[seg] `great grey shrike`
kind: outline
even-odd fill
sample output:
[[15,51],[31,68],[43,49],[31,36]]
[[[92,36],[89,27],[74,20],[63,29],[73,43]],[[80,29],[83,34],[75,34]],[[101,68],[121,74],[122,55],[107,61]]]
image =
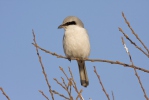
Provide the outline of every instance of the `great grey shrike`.
[[80,19],[74,16],[69,16],[65,18],[63,22],[58,28],[58,29],[63,28],[65,31],[63,38],[63,46],[64,52],[67,58],[71,61],[71,58],[78,58],[78,61],[77,59],[79,69],[81,85],[85,87],[87,87],[89,84],[89,82],[86,69],[85,65],[85,61],[83,61],[83,59],[88,58],[88,57],[90,53],[90,44],[89,37],[87,31],[84,27],[84,25]]

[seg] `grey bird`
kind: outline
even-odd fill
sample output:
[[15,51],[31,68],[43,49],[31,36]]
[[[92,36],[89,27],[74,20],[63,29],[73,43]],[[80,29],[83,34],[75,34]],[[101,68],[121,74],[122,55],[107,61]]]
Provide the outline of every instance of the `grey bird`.
[[84,25],[81,20],[77,17],[73,16],[69,16],[65,18],[63,22],[58,28],[58,29],[63,28],[65,31],[63,38],[63,46],[64,52],[67,58],[69,58],[69,61],[71,61],[71,58],[75,58],[79,59],[77,61],[79,69],[80,77],[80,81],[82,86],[87,87],[89,84],[89,82],[86,69],[85,65],[85,61],[83,59],[89,58],[88,57],[90,53],[90,44],[89,37],[87,31],[84,27]]

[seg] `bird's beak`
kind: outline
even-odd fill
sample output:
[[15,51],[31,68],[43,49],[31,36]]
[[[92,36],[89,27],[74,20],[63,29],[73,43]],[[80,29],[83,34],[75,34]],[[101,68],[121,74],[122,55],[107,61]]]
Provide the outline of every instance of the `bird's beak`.
[[63,24],[59,26],[58,25],[58,29],[59,29],[63,28]]

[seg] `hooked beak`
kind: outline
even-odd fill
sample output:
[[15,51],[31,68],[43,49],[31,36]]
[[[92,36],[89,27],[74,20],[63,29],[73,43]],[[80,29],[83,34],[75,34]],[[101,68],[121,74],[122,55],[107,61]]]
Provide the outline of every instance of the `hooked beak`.
[[58,26],[58,29],[64,28],[62,27],[65,25],[61,24],[63,25]]

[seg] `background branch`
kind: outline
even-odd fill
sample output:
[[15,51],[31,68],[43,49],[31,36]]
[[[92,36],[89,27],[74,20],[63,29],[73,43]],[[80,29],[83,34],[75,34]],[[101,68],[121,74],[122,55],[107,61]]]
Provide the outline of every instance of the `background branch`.
[[138,49],[142,52],[148,57],[149,55],[143,50],[142,49],[141,47],[140,47],[127,36],[129,35],[126,35],[122,29],[123,28],[119,28],[119,31],[122,32],[126,39],[129,40],[130,43],[132,44]]
[[108,100],[110,100],[110,98],[104,87],[102,82],[100,78],[100,75],[97,73],[96,68],[94,65],[94,71],[96,75],[98,78],[98,79],[103,91],[105,94]]
[[[140,51],[142,51],[149,59],[149,50],[143,42],[135,32],[128,21],[127,20],[123,12],[122,11],[122,15],[125,21],[132,33],[143,46],[146,50],[148,53],[148,54],[143,51],[142,49],[137,47]],[[135,45],[136,46],[128,37],[129,36],[124,35],[131,43]],[[125,33],[123,32],[121,28],[121,30],[119,29],[123,34]]]
[[[134,71],[139,83],[144,94],[144,98],[145,96],[146,100],[149,100],[149,99],[146,94],[146,92],[143,86],[140,78],[134,66]],[[128,52],[128,48],[127,48],[124,40],[122,36],[121,40],[122,38],[122,42],[127,53],[129,57],[130,61],[132,65],[133,67],[134,65],[134,63],[133,63],[131,55],[129,51]]]
[[63,77],[61,77],[62,81],[63,82],[59,82],[55,77],[54,79],[58,85],[62,87],[68,94],[69,97],[67,97],[64,95],[54,90],[52,90],[53,93],[58,95],[62,97],[63,98],[70,100],[74,100],[71,94],[71,86],[73,86],[73,88],[76,92],[77,93],[76,100],[78,100],[79,97],[81,100],[84,100],[81,94],[83,91],[82,89],[79,91],[76,85],[75,81],[73,77],[73,75],[71,71],[70,67],[68,67],[69,71],[70,76],[71,75],[70,79],[68,76],[65,72],[62,67],[59,67],[62,72],[65,76],[68,82],[67,81],[67,85],[66,82]]
[[5,93],[2,87],[0,87],[0,89],[5,97],[8,99],[6,100],[10,100],[9,96]]
[[70,99],[62,94],[59,94],[61,93],[54,91],[56,90],[52,90],[53,93],[58,95],[66,99],[66,100],[70,100]]
[[43,91],[39,90],[40,93],[48,100],[50,99],[45,95]]
[[115,100],[113,90],[112,92],[112,96],[113,100]]
[[[49,89],[50,95],[51,93],[52,100],[54,100],[54,97],[52,91],[51,86],[48,80],[47,75],[45,71],[44,66],[42,63],[41,56],[39,54],[38,48],[36,46],[36,50],[39,61],[42,68],[42,71],[44,75],[45,79]],[[33,29],[32,31],[34,44],[37,45],[35,35]]]

